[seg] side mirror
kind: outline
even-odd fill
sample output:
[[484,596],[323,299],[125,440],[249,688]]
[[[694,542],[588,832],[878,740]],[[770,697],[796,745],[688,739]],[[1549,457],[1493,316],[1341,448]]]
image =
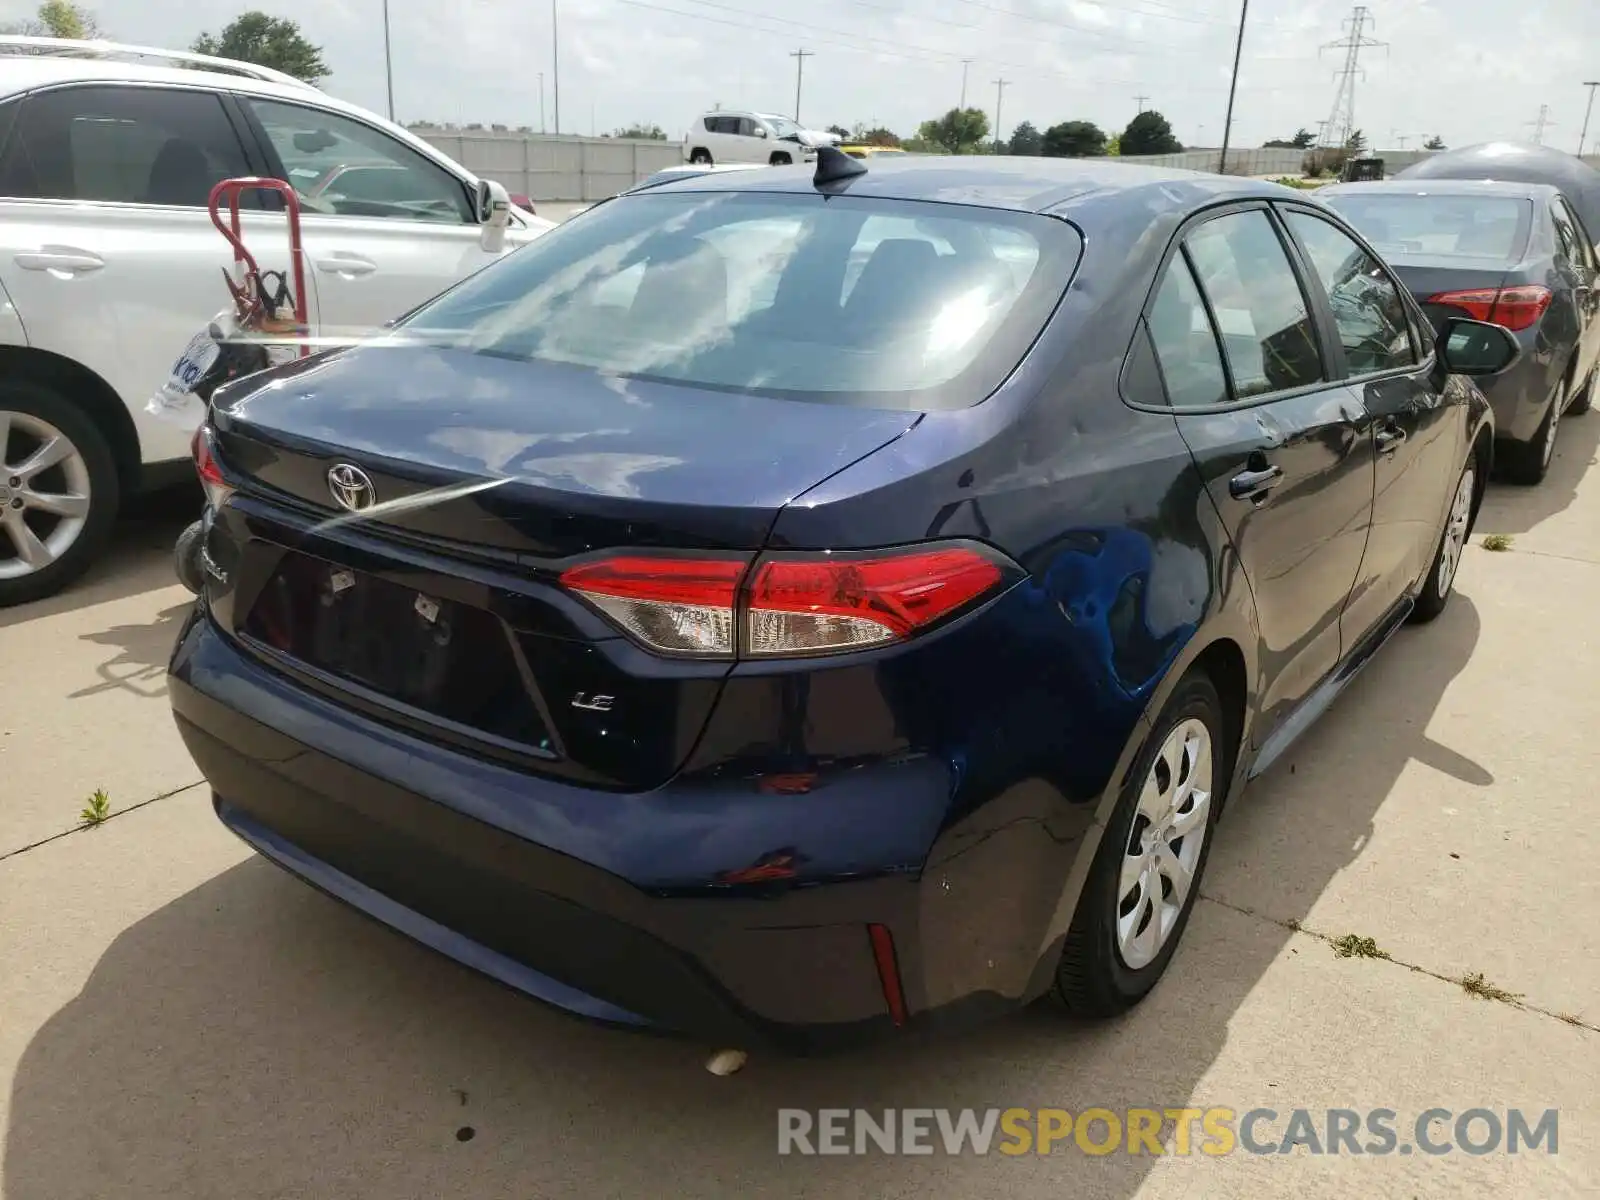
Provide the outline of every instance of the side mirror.
[[1439,344],[1439,359],[1448,372],[1468,376],[1492,376],[1504,372],[1517,362],[1523,351],[1513,332],[1500,325],[1463,318],[1451,318],[1445,325]]
[[756,126],[754,131],[756,136],[764,139],[769,137],[768,130],[762,126]]
[[506,237],[505,232],[511,218],[511,204],[507,190],[499,183],[481,179],[478,184],[475,201],[477,218],[481,228],[480,244],[486,253],[498,254],[504,249]]

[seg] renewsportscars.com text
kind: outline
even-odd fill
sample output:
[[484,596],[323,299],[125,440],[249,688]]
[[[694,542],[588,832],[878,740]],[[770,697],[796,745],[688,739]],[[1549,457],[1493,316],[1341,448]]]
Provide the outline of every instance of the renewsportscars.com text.
[[1312,1109],[1136,1108],[1115,1111],[1096,1107],[1075,1112],[1058,1108],[958,1109],[910,1108],[872,1111],[861,1109],[778,1109],[778,1153],[784,1155],[956,1155],[1080,1153],[1090,1155],[1227,1155],[1239,1152],[1260,1155],[1412,1155],[1558,1153],[1559,1110],[1429,1108],[1408,1119],[1391,1109]]

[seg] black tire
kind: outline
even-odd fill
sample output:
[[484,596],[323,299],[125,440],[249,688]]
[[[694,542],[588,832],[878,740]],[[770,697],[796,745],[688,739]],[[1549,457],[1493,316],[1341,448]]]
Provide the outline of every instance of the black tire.
[[691,153],[689,161],[693,164],[700,165],[713,165],[713,158],[709,151],[703,148],[696,148]]
[[1535,486],[1543,481],[1553,460],[1554,444],[1551,438],[1552,423],[1559,429],[1559,421],[1566,410],[1570,382],[1564,378],[1552,395],[1544,417],[1530,442],[1509,443],[1504,453],[1507,477],[1511,482],[1524,486]]
[[205,530],[203,520],[196,520],[180,534],[175,547],[175,571],[179,580],[189,591],[197,596],[201,594],[204,588],[205,574],[200,561],[200,549]]
[[[1110,1017],[1125,1012],[1141,1001],[1159,981],[1180,941],[1198,895],[1213,839],[1217,814],[1226,796],[1234,758],[1218,693],[1207,674],[1193,670],[1183,678],[1154,725],[1113,812],[1080,897],[1057,969],[1055,996],[1073,1014],[1089,1017]],[[1119,886],[1124,857],[1139,821],[1138,798],[1169,735],[1191,717],[1204,725],[1211,739],[1212,785],[1204,826],[1205,835],[1192,871],[1190,887],[1166,940],[1148,964],[1129,967],[1118,944],[1117,926],[1122,899]],[[1130,912],[1143,909],[1143,899]]]
[[783,166],[792,165],[792,158],[790,154],[779,152],[775,152],[770,156],[769,165],[776,166]]
[[[55,391],[27,380],[0,380],[0,420],[7,414],[20,414],[48,424],[67,438],[81,458],[88,478],[89,509],[76,539],[49,565],[10,578],[0,577],[0,607],[7,607],[52,596],[84,573],[98,556],[110,534],[120,503],[120,479],[107,438],[80,408]],[[12,536],[0,531],[0,569],[8,561],[21,558]],[[33,516],[30,526],[37,536],[48,537],[48,518]],[[19,445],[0,455],[9,465],[18,465]],[[0,488],[9,488],[12,476],[0,471]]]
[[[1411,622],[1422,624],[1432,621],[1443,612],[1454,592],[1454,584],[1459,571],[1460,559],[1475,521],[1477,498],[1483,482],[1478,476],[1478,465],[1475,457],[1469,457],[1457,479],[1438,544],[1428,570],[1420,582],[1417,599],[1410,615]],[[1468,493],[1465,527],[1454,529],[1458,516],[1457,507],[1465,483]],[[1453,549],[1453,560],[1441,588],[1441,570],[1446,558],[1447,548]],[[1460,538],[1452,547],[1451,540],[1453,530]]]

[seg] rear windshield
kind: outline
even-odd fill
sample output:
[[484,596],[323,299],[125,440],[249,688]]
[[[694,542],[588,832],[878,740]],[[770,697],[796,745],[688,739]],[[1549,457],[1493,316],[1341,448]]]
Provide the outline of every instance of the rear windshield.
[[1520,260],[1525,250],[1531,225],[1532,202],[1524,198],[1476,195],[1361,195],[1353,193],[1327,195],[1326,202],[1342,214],[1387,258],[1442,257],[1508,264]]
[[620,197],[557,228],[425,306],[404,323],[404,335],[497,356],[573,366],[606,374],[842,404],[921,410],[960,408],[981,401],[1015,368],[1049,317],[1076,268],[1082,244],[1071,226],[1054,218],[955,205],[807,194],[690,192]]

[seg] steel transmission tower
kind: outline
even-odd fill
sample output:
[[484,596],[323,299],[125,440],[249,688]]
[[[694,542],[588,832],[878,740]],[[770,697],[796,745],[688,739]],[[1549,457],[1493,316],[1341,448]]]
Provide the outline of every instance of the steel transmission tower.
[[1356,6],[1351,17],[1343,23],[1348,35],[1343,39],[1325,44],[1321,49],[1343,49],[1346,53],[1344,67],[1335,75],[1339,81],[1329,119],[1324,127],[1321,145],[1346,146],[1356,127],[1354,118],[1356,81],[1365,75],[1358,63],[1362,49],[1382,47],[1387,44],[1365,36],[1366,30],[1376,25],[1366,6]]
[[1528,123],[1533,126],[1532,141],[1537,145],[1542,145],[1545,132],[1547,128],[1555,123],[1549,119],[1549,104],[1541,104],[1536,120]]

